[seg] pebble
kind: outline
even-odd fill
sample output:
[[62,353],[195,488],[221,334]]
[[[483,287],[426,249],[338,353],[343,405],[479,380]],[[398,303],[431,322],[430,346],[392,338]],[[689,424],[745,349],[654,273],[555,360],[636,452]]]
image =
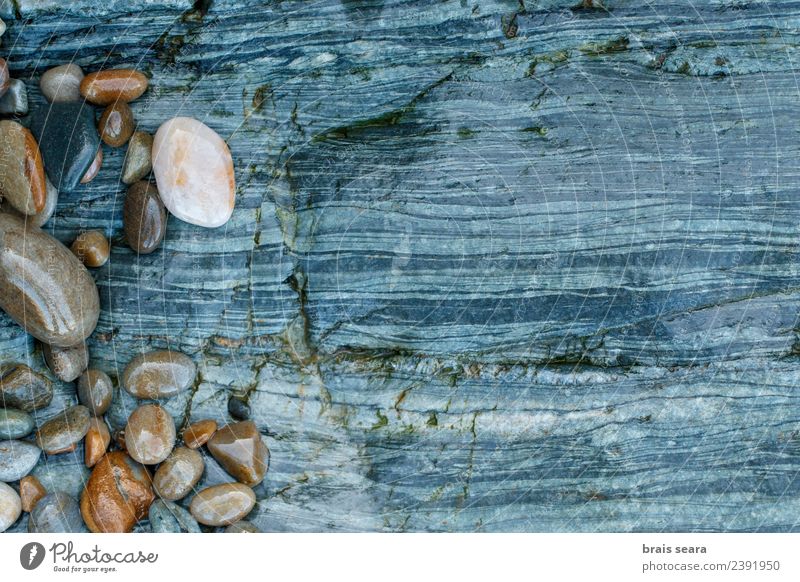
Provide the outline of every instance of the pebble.
[[67,382],[73,382],[88,367],[89,359],[89,352],[84,341],[74,346],[66,348],[53,347],[43,343],[43,353],[45,361],[48,367],[55,376],[62,381]]
[[13,440],[0,441],[0,481],[9,482],[16,481],[30,473],[37,463],[40,457],[41,451],[37,446],[27,441]]
[[70,192],[75,190],[95,160],[101,142],[95,124],[93,108],[83,103],[73,103],[57,102],[37,109],[32,115],[31,129],[38,142],[47,173],[54,186],[62,192]]
[[148,133],[141,131],[134,132],[129,141],[125,160],[123,168],[122,180],[126,185],[130,185],[146,177],[152,171],[152,160],[151,156],[153,141],[153,137]]
[[46,458],[44,462],[38,464],[30,474],[38,479],[48,492],[62,491],[77,499],[81,494],[90,475],[90,472],[83,463],[76,463],[76,459],[71,455],[62,455]]
[[88,267],[95,268],[103,266],[108,260],[110,253],[110,246],[108,241],[104,234],[98,230],[84,231],[76,238],[71,247],[72,252],[82,263]]
[[138,356],[129,363],[123,374],[123,385],[126,391],[135,397],[145,399],[156,399],[170,397],[182,392],[192,385],[196,377],[197,370],[193,360],[181,352],[166,350],[145,353]]
[[176,438],[176,431],[174,421],[171,415],[160,406],[153,404],[146,404],[139,407],[130,415],[125,430],[125,437],[126,449],[133,459],[145,465],[157,464],[165,460],[171,452],[174,446]]
[[24,364],[17,364],[4,371],[0,379],[0,400],[5,406],[19,409],[26,412],[30,412],[48,406],[52,400],[54,393],[52,383],[44,376],[35,372]]
[[49,179],[45,174],[46,193],[45,206],[43,210],[34,215],[30,216],[19,213],[9,202],[0,201],[0,212],[10,213],[19,216],[27,225],[41,228],[54,214],[58,200],[58,192],[52,185]]
[[148,78],[140,72],[132,69],[112,69],[89,74],[84,77],[80,84],[80,93],[90,102],[96,105],[108,105],[118,101],[123,102],[133,101],[144,93],[148,86]]
[[198,449],[208,442],[217,429],[217,424],[214,420],[208,419],[203,419],[192,424],[183,432],[183,440],[185,445],[191,449]]
[[15,490],[5,483],[0,482],[0,532],[4,532],[14,524],[21,514],[22,508],[20,497]]
[[137,521],[145,518],[154,499],[150,475],[145,467],[136,462],[123,452],[117,451],[105,454],[95,466],[81,496],[80,505],[81,514],[89,530],[96,533],[131,532]]
[[88,408],[82,405],[75,405],[59,413],[41,425],[37,433],[37,444],[49,455],[72,451],[88,432],[90,425],[91,415]]
[[0,440],[14,439],[18,439],[26,436],[32,432],[34,428],[34,421],[31,415],[23,411],[10,408],[0,409]]
[[94,159],[84,175],[80,180],[80,184],[85,184],[90,182],[98,175],[103,163],[103,155],[102,148],[99,148],[96,154]]
[[0,192],[13,208],[25,215],[34,215],[44,210],[46,197],[46,187],[43,160],[38,144],[32,133],[16,121],[3,119],[0,123]]
[[60,490],[47,495],[40,500],[30,514],[28,528],[28,533],[81,533],[86,532],[78,503],[70,496]]
[[211,454],[229,474],[245,485],[254,486],[262,482],[269,466],[269,450],[263,442],[256,426],[252,421],[244,421],[225,426],[217,431],[207,444],[208,449]]
[[19,493],[21,500],[23,512],[31,512],[38,502],[41,499],[48,493],[36,476],[32,475],[27,475],[20,480],[19,489]]
[[0,115],[10,115],[23,116],[28,113],[28,98],[27,89],[24,82],[18,79],[11,79],[8,90],[0,99]]
[[90,468],[94,466],[100,460],[107,450],[111,440],[111,434],[104,420],[101,418],[91,418],[90,427],[85,437],[84,443],[85,461],[85,465]]
[[245,520],[240,520],[228,526],[224,531],[224,533],[262,533],[261,530],[249,521]]
[[52,68],[45,72],[40,79],[40,88],[42,93],[50,103],[61,102],[82,102],[83,98],[80,93],[80,84],[84,77],[84,73],[80,67],[74,63],[70,63]]
[[235,201],[235,180],[233,163],[230,151],[225,141],[214,131],[198,120],[186,117],[176,117],[162,124],[155,135],[152,153],[153,169],[160,195],[167,209],[178,218],[191,224],[212,228],[224,225],[232,217]]
[[59,347],[70,347],[83,342],[95,329],[100,313],[99,295],[94,280],[77,258],[55,238],[35,227],[26,225],[20,218],[9,214],[0,214],[0,255],[4,256],[0,264],[0,307],[29,333],[44,343]]
[[228,411],[234,419],[241,420],[248,420],[251,415],[251,410],[248,404],[242,398],[235,396],[231,396],[228,401]]
[[4,58],[0,58],[0,96],[4,95],[8,89],[11,81],[10,74],[8,68],[7,62]]
[[160,499],[156,499],[150,507],[149,514],[149,519],[151,527],[153,533],[202,533],[197,522],[186,509],[170,501]]
[[98,131],[103,142],[112,147],[120,147],[128,141],[134,132],[135,124],[134,116],[130,107],[127,103],[120,101],[116,101],[106,107],[102,114],[98,123]]
[[113,384],[109,376],[100,370],[94,369],[88,369],[79,377],[77,388],[77,393],[80,403],[87,407],[94,416],[102,416],[109,408],[112,402],[113,396]]
[[256,499],[255,494],[251,488],[239,483],[228,483],[209,487],[199,492],[192,500],[190,506],[190,512],[199,523],[212,526],[218,526],[229,525],[245,517],[255,506]]
[[176,447],[167,459],[160,465],[153,478],[153,485],[156,492],[161,498],[169,500],[178,500],[183,498],[191,492],[202,476],[205,467],[203,457],[198,451],[183,447]]
[[144,180],[133,184],[128,190],[124,205],[123,219],[125,236],[127,242],[131,249],[141,254],[148,254],[154,252],[160,245],[166,233],[167,217],[166,211],[155,186]]

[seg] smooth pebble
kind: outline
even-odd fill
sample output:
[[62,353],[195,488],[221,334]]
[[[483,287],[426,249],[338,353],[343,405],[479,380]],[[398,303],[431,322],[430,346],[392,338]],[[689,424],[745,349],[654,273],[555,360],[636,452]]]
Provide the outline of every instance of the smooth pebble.
[[72,252],[82,263],[88,267],[95,268],[103,266],[108,260],[110,253],[110,246],[108,241],[104,234],[98,230],[84,231],[76,238],[71,247]]
[[89,369],[82,373],[78,381],[77,392],[80,403],[87,407],[94,416],[102,416],[108,409],[112,403],[113,395],[113,384],[109,376],[100,370],[94,369]]
[[43,353],[45,361],[48,367],[55,376],[62,381],[67,382],[71,382],[80,376],[83,371],[87,368],[89,360],[89,354],[85,341],[74,346],[66,348],[51,346],[43,343]]
[[140,254],[148,254],[157,250],[164,238],[166,232],[167,216],[165,208],[158,194],[156,187],[148,182],[142,181],[135,183],[129,188],[124,202],[123,219],[125,237],[130,248]]
[[255,506],[256,499],[255,494],[251,488],[239,483],[227,483],[206,488],[195,495],[190,504],[190,512],[197,521],[205,525],[216,526],[230,525],[246,516]]
[[26,436],[32,432],[34,428],[34,421],[32,416],[24,411],[11,408],[0,408],[0,440],[18,439]]
[[28,412],[43,408],[49,405],[53,398],[54,392],[52,384],[47,378],[23,364],[16,364],[5,369],[0,375],[0,400],[5,406],[17,408],[23,411]]
[[203,457],[198,451],[183,447],[176,447],[165,461],[161,463],[153,478],[153,485],[156,492],[161,498],[174,501],[181,499],[191,492],[202,476],[205,467]]
[[0,441],[0,481],[9,482],[16,481],[29,474],[36,465],[40,457],[42,451],[37,446],[27,441],[13,440]]
[[83,98],[80,93],[80,84],[84,77],[84,73],[80,67],[72,62],[49,69],[40,77],[40,88],[42,93],[49,102],[82,102]]
[[162,350],[141,354],[132,360],[125,369],[122,379],[122,383],[126,391],[133,396],[144,399],[155,399],[171,397],[189,388],[195,380],[197,371],[196,366],[192,360],[186,355],[176,351]]
[[153,137],[148,133],[141,131],[135,131],[129,141],[123,168],[122,180],[126,185],[130,185],[146,177],[152,171],[152,153]]
[[74,450],[76,445],[82,440],[88,431],[90,426],[91,415],[88,408],[82,405],[75,405],[57,414],[42,424],[37,433],[37,443],[47,454],[52,455]]
[[16,491],[6,483],[0,482],[0,532],[4,532],[14,524],[21,514],[22,507],[20,498]]
[[139,407],[130,415],[125,430],[125,439],[126,449],[132,458],[145,465],[152,465],[162,462],[169,456],[174,446],[176,438],[176,430],[173,418],[163,407],[153,404],[146,404]]

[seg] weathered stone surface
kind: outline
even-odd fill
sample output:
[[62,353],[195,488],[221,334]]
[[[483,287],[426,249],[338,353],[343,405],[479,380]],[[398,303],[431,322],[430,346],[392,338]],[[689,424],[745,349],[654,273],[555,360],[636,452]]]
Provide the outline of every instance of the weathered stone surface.
[[176,438],[176,430],[173,418],[165,409],[158,405],[152,404],[146,404],[139,407],[130,415],[125,430],[125,447],[131,457],[142,464],[149,465],[160,463],[168,457],[174,446]]
[[31,512],[41,498],[42,499],[48,493],[37,477],[31,475],[27,475],[20,480],[19,489],[20,498],[23,511]]
[[174,501],[182,499],[192,492],[202,476],[205,467],[202,455],[195,450],[184,447],[176,447],[167,459],[160,464],[153,477],[153,488],[161,498]]
[[0,532],[4,532],[15,523],[21,514],[22,508],[20,498],[16,491],[6,483],[0,482]]
[[139,355],[131,361],[125,369],[122,379],[122,383],[126,391],[137,398],[154,399],[171,397],[187,389],[195,380],[197,369],[192,359],[186,355],[176,351],[166,350],[160,350]]
[[210,487],[198,492],[192,500],[190,506],[190,511],[193,517],[200,523],[213,526],[229,525],[245,517],[255,506],[256,498],[251,488],[239,483],[229,483]]
[[0,408],[0,440],[9,440],[18,439],[26,436],[32,432],[34,427],[34,421],[31,415],[23,411],[10,408]]
[[63,492],[55,492],[47,495],[39,501],[31,512],[28,523],[28,532],[33,533],[82,533],[87,531],[84,524],[78,504],[72,497]]
[[80,85],[80,93],[90,102],[97,105],[108,105],[118,102],[126,102],[135,100],[143,94],[148,85],[148,79],[141,72],[131,69],[111,69],[91,73],[85,76]]
[[9,482],[16,481],[29,474],[38,461],[42,451],[35,445],[26,441],[14,440],[0,441],[0,481]]
[[72,63],[68,63],[51,68],[41,74],[40,81],[40,88],[42,93],[49,102],[81,102],[83,98],[80,93],[80,84],[84,76],[82,69],[76,64]]
[[123,216],[125,235],[126,240],[131,249],[140,254],[149,254],[158,249],[166,234],[167,216],[165,208],[154,185],[144,181],[133,183],[128,190],[125,198]]
[[18,79],[12,79],[6,92],[0,99],[0,115],[9,115],[22,116],[28,114],[28,98],[27,89],[24,83]]
[[45,407],[51,403],[54,393],[52,383],[45,377],[23,364],[15,364],[0,370],[0,401],[4,406],[17,408],[28,413]]
[[97,369],[87,369],[80,377],[77,386],[77,394],[80,402],[89,409],[94,416],[102,416],[109,408],[112,402],[114,390],[113,383],[106,373]]
[[43,353],[46,364],[51,371],[56,377],[65,382],[71,382],[78,378],[84,370],[88,367],[89,359],[89,354],[85,342],[82,342],[77,345],[65,348],[55,347],[43,344]]
[[234,478],[243,483],[250,486],[258,485],[264,478],[269,466],[270,453],[267,447],[263,442],[260,434],[255,424],[251,421],[244,421],[225,426],[215,432],[207,444],[209,452]]
[[123,183],[130,185],[147,177],[152,169],[152,160],[151,155],[153,142],[153,138],[149,133],[141,131],[134,132],[129,141],[123,168],[122,177]]
[[37,430],[37,442],[44,452],[51,455],[74,450],[77,443],[81,441],[89,430],[92,417],[88,408],[82,405],[77,405],[69,408],[49,419]]
[[43,210],[45,206],[46,194],[45,176],[41,153],[36,140],[31,132],[16,121],[10,120],[0,120],[0,194],[11,206],[24,215],[34,215]]
[[186,509],[172,502],[161,499],[156,499],[150,507],[149,514],[149,520],[153,533],[200,533],[201,531],[197,522]]

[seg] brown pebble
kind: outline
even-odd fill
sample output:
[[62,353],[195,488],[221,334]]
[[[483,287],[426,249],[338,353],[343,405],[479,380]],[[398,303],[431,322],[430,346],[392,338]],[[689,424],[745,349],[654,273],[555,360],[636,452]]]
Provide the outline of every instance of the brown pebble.
[[103,156],[102,149],[99,147],[97,153],[92,163],[80,181],[81,184],[85,184],[91,182],[98,174],[102,166]]
[[37,432],[36,439],[39,446],[46,454],[53,455],[74,450],[76,445],[83,439],[90,427],[91,414],[85,406],[75,405],[57,414],[42,424]]
[[108,105],[116,101],[129,102],[134,100],[143,94],[148,85],[148,78],[140,72],[132,69],[113,69],[96,72],[86,75],[80,83],[80,93],[90,102],[97,105]]
[[127,242],[131,249],[141,254],[149,254],[158,249],[166,233],[167,217],[166,210],[159,196],[155,186],[145,181],[140,181],[135,183],[129,188],[124,202],[123,221],[125,236]]
[[46,496],[47,491],[38,479],[32,475],[27,475],[20,480],[19,489],[23,512],[31,512],[39,500]]
[[176,438],[176,431],[173,418],[165,409],[158,405],[152,404],[146,404],[138,407],[130,416],[125,429],[126,449],[135,460],[146,465],[156,464],[165,460],[171,452],[174,446]]
[[208,442],[208,441],[214,434],[217,429],[217,423],[211,419],[204,419],[191,424],[183,433],[183,440],[185,445],[191,449],[195,449],[199,448]]
[[215,526],[229,525],[245,517],[255,506],[256,499],[255,494],[251,488],[239,483],[228,483],[209,487],[199,492],[192,500],[190,506],[190,511],[193,517],[199,522],[206,525]]
[[46,364],[53,374],[62,381],[67,382],[73,382],[88,367],[89,355],[85,342],[83,342],[75,346],[67,348],[54,347],[43,343],[43,353]]
[[4,58],[0,58],[0,96],[4,95],[8,91],[10,84],[11,80],[10,75],[8,68],[7,62]]
[[135,131],[129,140],[123,170],[122,180],[125,184],[130,185],[145,178],[149,174],[152,169],[152,155],[153,137],[148,133],[141,131]]
[[155,497],[151,485],[151,478],[147,469],[124,453],[118,451],[108,453],[101,458],[95,466],[83,492],[80,504],[81,513],[87,526],[93,533],[131,532],[137,521],[145,518]]
[[85,463],[87,467],[91,468],[100,460],[107,450],[111,440],[110,432],[105,422],[102,418],[92,418],[89,430],[86,435],[84,440],[85,448]]
[[113,383],[107,374],[100,370],[94,369],[88,369],[80,377],[78,381],[77,392],[80,403],[87,407],[94,416],[101,416],[107,411],[111,404],[113,396]]
[[5,407],[10,407],[29,412],[46,407],[51,403],[54,393],[52,382],[44,376],[34,371],[24,364],[16,364],[3,369],[0,373],[0,402]]
[[109,243],[104,234],[100,231],[96,230],[82,232],[75,240],[71,247],[72,252],[88,267],[102,267],[107,261],[110,254],[110,248]]
[[197,367],[190,357],[178,351],[166,350],[160,350],[142,354],[131,360],[125,369],[122,378],[122,384],[125,390],[133,396],[144,399],[155,399],[171,397],[190,388],[197,376]]
[[153,478],[153,486],[156,492],[161,498],[174,501],[183,498],[191,492],[202,476],[205,467],[203,457],[198,451],[183,447],[176,447],[165,461],[160,464]]
[[0,125],[0,194],[21,214],[31,216],[41,212],[45,207],[47,194],[44,167],[40,150],[37,141],[29,130],[14,120],[1,120]]
[[208,450],[227,472],[240,482],[250,486],[254,486],[262,482],[269,466],[269,452],[260,435],[255,424],[251,421],[242,421],[224,427],[218,430],[208,442]]
[[98,125],[98,131],[102,140],[108,145],[112,147],[120,147],[128,141],[133,133],[135,125],[134,115],[130,107],[127,103],[121,101],[117,101],[106,107],[101,116]]

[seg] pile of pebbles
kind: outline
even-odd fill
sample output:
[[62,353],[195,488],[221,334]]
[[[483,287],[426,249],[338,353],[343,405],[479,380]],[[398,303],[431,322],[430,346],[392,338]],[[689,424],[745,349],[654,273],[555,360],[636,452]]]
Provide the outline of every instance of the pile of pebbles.
[[[180,116],[164,122],[153,136],[138,129],[130,103],[144,94],[150,81],[135,69],[109,69],[86,74],[74,63],[47,70],[40,78],[40,89],[48,104],[29,114],[25,83],[10,77],[7,62],[0,57],[0,217],[0,307],[41,344],[44,361],[54,377],[75,385],[75,403],[43,421],[35,412],[51,405],[54,394],[52,379],[21,363],[4,366],[0,374],[0,531],[8,530],[27,511],[29,532],[129,532],[147,518],[153,532],[197,532],[225,526],[229,532],[252,532],[258,530],[244,519],[257,503],[253,488],[263,481],[269,466],[270,453],[253,421],[243,420],[220,427],[210,418],[192,423],[179,436],[173,418],[161,403],[189,389],[197,380],[197,364],[187,355],[174,350],[148,351],[130,361],[116,383],[139,403],[122,431],[111,432],[106,416],[118,391],[109,375],[92,365],[86,342],[97,325],[101,304],[94,280],[87,269],[103,266],[110,258],[111,246],[103,231],[93,230],[80,233],[69,249],[40,228],[57,212],[59,192],[74,192],[102,172],[103,148],[128,146],[121,181],[128,186],[123,215],[125,240],[134,253],[147,254],[157,250],[166,236],[167,212],[188,223],[207,228],[223,226],[233,214],[235,185],[232,157],[224,139],[198,120]],[[50,484],[50,491],[32,472],[41,459],[72,452],[83,443],[85,465],[92,471],[78,499]],[[235,481],[195,490],[206,469],[203,447]]]

